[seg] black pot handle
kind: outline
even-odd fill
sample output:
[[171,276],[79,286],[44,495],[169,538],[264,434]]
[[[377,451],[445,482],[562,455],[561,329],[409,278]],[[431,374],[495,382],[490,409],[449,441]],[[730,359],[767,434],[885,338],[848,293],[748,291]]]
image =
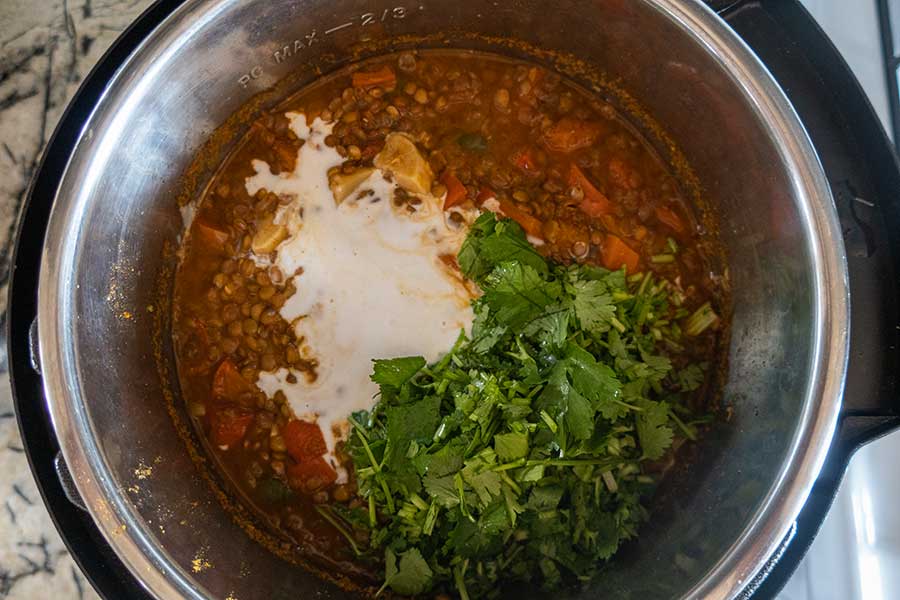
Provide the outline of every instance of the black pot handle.
[[[63,493],[69,502],[82,510],[87,511],[86,506],[75,484],[70,471],[61,451],[57,450],[53,459],[53,468]],[[28,355],[31,368],[36,375],[42,375],[38,342],[38,320],[35,316],[28,329],[27,337]]]

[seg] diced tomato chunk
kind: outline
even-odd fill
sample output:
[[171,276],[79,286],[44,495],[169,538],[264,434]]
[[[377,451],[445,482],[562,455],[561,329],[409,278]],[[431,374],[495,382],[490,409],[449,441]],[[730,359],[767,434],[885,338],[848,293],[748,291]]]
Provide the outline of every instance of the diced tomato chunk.
[[440,181],[447,189],[447,193],[445,199],[443,208],[445,211],[464,202],[467,196],[467,191],[465,187],[461,182],[450,170],[446,170],[442,175]]
[[501,212],[506,216],[517,222],[525,231],[529,235],[539,239],[543,239],[542,224],[538,219],[518,207],[510,201],[503,199],[498,199],[499,207]]
[[572,164],[570,170],[568,182],[570,186],[577,187],[581,189],[583,196],[580,206],[581,210],[591,217],[599,217],[613,212],[613,204],[606,196],[595,187],[583,172],[577,165]]
[[230,447],[243,439],[254,418],[253,414],[247,413],[233,408],[215,409],[210,416],[210,440],[217,446]]
[[288,480],[291,487],[310,493],[317,491],[334,483],[337,478],[337,474],[333,468],[321,457],[316,457],[301,461],[291,465],[287,468]]
[[619,237],[611,234],[606,234],[602,250],[602,261],[605,268],[612,270],[619,270],[624,265],[629,274],[637,272],[639,264],[639,254],[632,249]]
[[496,198],[496,195],[494,191],[487,187],[482,187],[479,191],[476,197],[476,201],[479,206],[491,198]]
[[253,386],[240,373],[232,361],[226,358],[221,362],[214,375],[212,386],[212,394],[214,399],[218,401],[236,402],[242,399],[244,395],[253,391]]
[[602,127],[598,122],[581,120],[570,117],[564,117],[548,129],[544,136],[544,143],[550,150],[567,153],[590,146],[596,142],[600,135]]
[[367,72],[359,71],[352,74],[352,83],[353,87],[362,88],[381,86],[388,88],[394,87],[396,83],[396,75],[393,70],[389,66],[385,65],[379,69]]
[[295,460],[299,461],[324,455],[328,450],[322,433],[318,424],[296,419],[288,422],[283,431],[283,435],[288,452]]
[[655,216],[659,221],[677,233],[681,234],[685,233],[686,229],[682,220],[673,210],[663,206],[660,206],[655,209]]
[[526,172],[534,172],[537,168],[537,163],[531,148],[524,148],[513,154],[512,159],[513,164],[520,169]]

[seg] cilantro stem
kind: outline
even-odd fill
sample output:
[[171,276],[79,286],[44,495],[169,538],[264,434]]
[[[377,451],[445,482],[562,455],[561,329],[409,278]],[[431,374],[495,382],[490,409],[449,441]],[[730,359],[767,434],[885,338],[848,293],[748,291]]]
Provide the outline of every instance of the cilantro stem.
[[569,467],[588,466],[605,465],[609,467],[613,467],[628,462],[621,459],[614,459],[604,458],[602,459],[540,459],[528,460],[525,466],[546,466]]
[[696,336],[701,334],[708,328],[717,322],[719,318],[712,308],[710,302],[706,302],[693,313],[687,320],[683,329],[685,334],[692,336]]
[[461,565],[457,565],[454,569],[454,580],[461,600],[469,600],[469,596],[466,589],[464,576],[470,559],[465,559]]
[[517,544],[505,559],[501,559],[500,564],[501,569],[505,569],[520,552],[524,550],[524,545]]
[[428,506],[421,497],[414,493],[409,496],[410,502],[417,508],[420,510],[427,510]]
[[432,500],[425,518],[422,529],[423,535],[431,535],[437,518],[438,511],[438,507],[435,501]]
[[667,240],[667,244],[672,254],[676,254],[677,253],[679,248],[677,243],[672,237],[668,237]]
[[679,428],[689,440],[694,441],[696,440],[696,435],[694,431],[690,428],[676,415],[674,411],[669,409],[670,416]]
[[450,351],[441,358],[438,362],[434,364],[429,372],[432,373],[439,372],[445,369],[449,364],[458,350],[467,340],[466,334],[464,329],[461,329],[456,341]]
[[433,436],[432,441],[436,443],[440,441],[446,435],[447,431],[447,425],[446,421],[442,421],[439,426],[436,430]]
[[517,496],[522,493],[521,489],[509,476],[505,471],[500,471],[500,478],[514,491]]
[[702,425],[710,423],[714,420],[714,416],[711,414],[704,415],[700,415],[693,419],[686,424],[689,426]]
[[393,514],[395,511],[395,505],[393,497],[389,488],[387,484],[382,477],[378,477],[378,480],[383,491],[385,495],[386,507],[388,513]]
[[459,505],[461,514],[467,517],[470,521],[475,522],[475,520],[468,511],[465,500],[465,492],[462,477],[460,472],[457,472],[454,477],[454,481],[458,495],[460,504]]
[[629,275],[626,280],[630,283],[636,283],[642,280],[645,275],[641,273],[637,273],[630,275]]
[[651,263],[658,264],[663,264],[672,263],[676,260],[674,254],[666,253],[668,254],[660,254],[651,256]]
[[625,333],[627,328],[624,324],[615,317],[610,317],[610,324],[621,333]]
[[642,327],[647,318],[651,307],[649,302],[645,300],[641,304],[640,311],[636,320],[636,324],[638,327]]
[[316,505],[315,507],[318,513],[336,529],[349,543],[356,556],[360,556],[361,553],[352,536],[338,521],[330,512],[330,508],[322,505]]
[[636,290],[636,295],[644,295],[644,294],[652,279],[652,272],[647,272],[644,277],[639,286],[637,292]]
[[363,447],[372,466],[376,473],[381,473],[381,466],[376,460],[368,444],[366,437],[359,428],[355,427],[355,432]]
[[615,478],[609,470],[605,470],[601,473],[601,477],[607,488],[611,493],[616,493],[618,490],[618,486]]
[[361,435],[368,441],[368,437],[365,432],[365,428],[360,424],[356,420],[351,414],[347,419],[351,424],[356,432]]
[[558,431],[558,426],[554,419],[544,410],[541,410],[540,415],[541,418],[552,432],[555,433]]
[[626,408],[633,411],[642,412],[644,409],[635,405],[630,404],[624,401],[615,398],[611,400],[617,404]]
[[498,465],[492,468],[491,470],[500,472],[525,466],[526,462],[526,458],[521,458],[511,462]]
[[374,495],[369,495],[368,499],[369,517],[369,522],[370,528],[375,528],[377,524],[377,520],[375,499]]

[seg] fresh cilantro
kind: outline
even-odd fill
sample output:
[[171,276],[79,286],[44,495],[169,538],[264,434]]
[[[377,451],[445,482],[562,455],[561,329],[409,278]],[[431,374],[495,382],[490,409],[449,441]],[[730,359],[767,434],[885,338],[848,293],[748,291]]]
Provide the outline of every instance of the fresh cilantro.
[[335,511],[344,526],[369,534],[368,555],[385,559],[385,587],[409,595],[455,590],[463,599],[495,595],[499,585],[518,580],[550,589],[565,582],[587,581],[625,542],[634,537],[647,515],[641,499],[652,487],[655,472],[644,469],[647,462],[664,457],[677,433],[693,440],[706,417],[692,413],[686,395],[703,387],[706,364],[693,364],[683,350],[673,286],[645,274],[632,275],[585,265],[560,266],[549,263],[528,243],[520,226],[486,212],[474,222],[457,258],[463,274],[478,284],[483,293],[473,304],[475,318],[470,337],[463,336],[443,359],[429,366],[421,356],[375,361],[372,379],[382,387],[378,403],[372,411],[354,414],[347,450],[352,457],[362,506],[346,513]]
[[636,427],[645,458],[653,460],[660,458],[671,444],[673,437],[673,429],[668,426],[669,420],[669,408],[666,403],[646,400],[639,405],[643,412],[638,414]]
[[527,507],[538,511],[542,511],[556,508],[559,504],[565,491],[563,487],[559,485],[548,485],[544,486],[533,486],[527,502]]
[[448,508],[454,507],[459,504],[460,499],[456,487],[454,475],[436,476],[432,474],[427,474],[423,480],[423,486],[428,495],[436,501],[441,506]]
[[485,291],[482,301],[487,304],[497,322],[507,327],[519,329],[543,314],[545,310],[559,295],[560,287],[558,282],[545,282],[534,268],[517,262],[502,262],[487,276],[483,286]]
[[374,360],[373,373],[371,377],[372,381],[380,385],[386,385],[399,388],[411,378],[426,365],[425,359],[419,356],[380,360]]
[[525,267],[530,267],[535,270],[542,276],[548,271],[548,264],[525,238],[524,233],[520,226],[511,220],[497,221],[492,213],[486,211],[471,226],[469,233],[460,250],[458,261],[464,275],[480,284],[485,277],[492,272],[497,265],[506,262],[516,262]]
[[583,329],[594,331],[605,331],[609,329],[611,320],[615,315],[616,309],[605,283],[599,280],[580,280],[573,283],[574,295],[572,302],[577,317]]
[[708,367],[706,363],[690,364],[678,372],[678,383],[681,391],[690,392],[700,388],[705,378],[705,369]]
[[494,438],[494,448],[497,455],[502,461],[512,461],[518,459],[523,458],[527,455],[529,447],[527,433],[523,432],[511,432],[509,433],[497,434]]
[[388,547],[385,552],[386,575],[384,583],[396,592],[406,595],[414,595],[419,594],[429,589],[433,573],[418,549],[412,548],[400,554],[399,565],[395,553]]
[[419,442],[430,440],[433,436],[440,420],[439,410],[440,398],[432,397],[414,402],[397,406],[388,407],[385,411],[387,424],[387,436],[388,440],[400,443],[415,440]]

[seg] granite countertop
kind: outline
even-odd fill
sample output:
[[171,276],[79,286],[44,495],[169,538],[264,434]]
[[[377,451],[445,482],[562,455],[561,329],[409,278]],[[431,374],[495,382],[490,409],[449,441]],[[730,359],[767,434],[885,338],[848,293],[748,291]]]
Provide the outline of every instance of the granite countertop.
[[[29,181],[40,159],[44,145],[80,82],[120,32],[150,4],[150,0],[0,0],[0,172],[4,173],[0,181],[0,315],[5,319],[8,266],[17,217],[26,195]],[[5,339],[0,354],[0,506],[0,600],[91,599],[98,598],[68,554],[53,525],[33,481],[21,444],[13,411],[6,368]]]

